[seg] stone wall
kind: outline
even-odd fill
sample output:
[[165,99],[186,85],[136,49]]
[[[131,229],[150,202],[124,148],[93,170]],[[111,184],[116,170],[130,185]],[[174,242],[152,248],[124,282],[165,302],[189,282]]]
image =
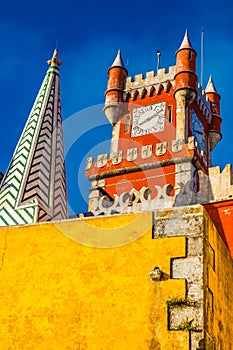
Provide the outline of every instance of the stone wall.
[[189,330],[190,342],[190,349],[195,350],[205,349],[212,350],[231,350],[233,347],[233,342],[232,337],[233,327],[230,321],[232,312],[233,265],[233,261],[227,248],[205,210],[199,205],[176,208],[176,210],[167,209],[155,212],[153,236],[156,240],[165,237],[186,236],[186,252],[185,257],[172,259],[171,268],[171,278],[181,279],[182,278],[186,280],[186,286],[185,299],[171,300],[168,305],[169,321],[169,329],[184,329]]

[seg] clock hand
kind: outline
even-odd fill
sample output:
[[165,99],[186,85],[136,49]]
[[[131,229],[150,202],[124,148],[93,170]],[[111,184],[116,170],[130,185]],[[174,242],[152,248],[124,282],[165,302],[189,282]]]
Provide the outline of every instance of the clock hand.
[[148,122],[149,121],[155,117],[157,115],[152,115],[152,116],[147,118]]
[[146,123],[155,117],[155,115],[151,116],[147,118],[143,121],[139,124],[142,125]]

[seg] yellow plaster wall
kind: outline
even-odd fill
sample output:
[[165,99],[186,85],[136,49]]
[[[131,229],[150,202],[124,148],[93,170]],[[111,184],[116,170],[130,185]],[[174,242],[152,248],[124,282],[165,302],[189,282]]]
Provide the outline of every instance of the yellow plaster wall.
[[206,257],[206,262],[207,268],[205,269],[206,273],[206,316],[207,329],[206,336],[207,350],[233,350],[233,325],[232,321],[233,317],[232,312],[233,282],[233,261],[228,250],[217,232],[215,227],[209,218],[206,219],[208,227],[206,231],[207,233],[207,240],[205,245]]
[[[107,218],[103,217],[69,221],[58,224],[44,224],[0,229],[0,350],[32,349],[43,350],[85,350],[164,349],[188,350],[188,333],[181,331],[167,331],[167,307],[166,302],[169,298],[185,296],[185,280],[168,280],[158,282],[150,282],[149,273],[157,264],[169,277],[170,269],[170,258],[185,255],[185,238],[181,237],[152,240],[152,213],[140,215],[124,215]],[[76,242],[84,239],[83,244]],[[99,247],[112,246],[104,249]],[[88,238],[85,242],[85,234]]]

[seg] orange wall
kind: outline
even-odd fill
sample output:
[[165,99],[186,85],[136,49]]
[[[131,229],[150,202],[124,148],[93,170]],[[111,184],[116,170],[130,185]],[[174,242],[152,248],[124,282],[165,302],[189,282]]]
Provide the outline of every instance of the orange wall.
[[111,195],[115,193],[119,195],[124,192],[129,192],[133,188],[139,191],[143,186],[148,187],[152,190],[151,196],[154,198],[157,192],[154,186],[157,185],[162,187],[166,184],[175,184],[175,165],[171,165],[162,168],[162,167],[155,169],[148,170],[135,173],[131,173],[120,176],[107,179],[106,191]]
[[[211,220],[207,220],[206,228],[208,228],[205,245],[205,255],[204,253],[205,263],[204,269],[205,283],[204,281],[206,300],[205,304],[206,314],[205,318],[206,328],[206,349],[227,350],[233,349],[233,343],[232,302],[233,297],[232,293],[233,287],[233,261],[226,247]],[[233,226],[233,219],[223,222],[227,217],[227,213],[224,217],[222,211],[230,209],[223,205],[219,211],[220,217],[219,215],[220,220],[223,224],[224,229],[231,229],[231,233]],[[224,232],[230,235],[230,230]],[[229,237],[225,236],[229,243]],[[215,216],[215,223],[217,218],[216,216]]]
[[[131,126],[128,133],[124,133],[124,126],[125,120],[124,116],[121,120],[120,130],[119,137],[119,143],[118,150],[125,150],[130,147],[130,143],[137,143],[141,145],[147,145],[151,144],[153,145],[160,142],[173,140],[176,138],[175,125],[175,119],[176,101],[173,95],[175,89],[171,88],[167,92],[162,89],[158,95],[155,91],[151,97],[147,94],[142,98],[138,95],[135,100],[129,99],[128,106],[128,112],[131,116],[130,122],[132,127],[132,110],[137,107],[141,106],[145,106],[156,103],[166,101],[166,107],[171,104],[172,108],[172,124],[166,124],[166,119],[164,126],[165,126],[164,131],[146,135],[134,137],[131,138]],[[131,147],[136,147],[135,145]]]
[[204,206],[210,216],[218,231],[221,237],[225,243],[232,257],[233,257],[233,200],[226,200],[228,201],[223,201],[219,202],[211,203],[204,204]]

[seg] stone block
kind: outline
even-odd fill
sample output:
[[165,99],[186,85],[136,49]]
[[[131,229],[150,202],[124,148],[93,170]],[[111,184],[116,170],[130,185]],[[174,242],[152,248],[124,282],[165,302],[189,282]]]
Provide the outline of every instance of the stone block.
[[171,307],[169,311],[170,328],[171,330],[175,330],[182,329],[182,325],[184,328],[186,324],[187,328],[188,331],[188,323],[190,323],[190,328],[194,330],[202,330],[203,326],[203,307],[200,307],[200,305],[194,306],[190,306],[186,305],[188,306],[175,307]]
[[197,215],[193,215],[198,207],[202,207],[197,205],[193,206],[176,208],[159,211],[155,211],[154,215],[153,238],[176,236],[183,236],[181,235],[190,236],[200,236],[204,233],[202,232],[203,226],[203,217],[200,212]]
[[172,277],[175,278],[183,278],[189,281],[190,282],[202,282],[203,276],[203,258],[204,257],[200,256],[189,257],[182,259],[174,259],[172,263]]

